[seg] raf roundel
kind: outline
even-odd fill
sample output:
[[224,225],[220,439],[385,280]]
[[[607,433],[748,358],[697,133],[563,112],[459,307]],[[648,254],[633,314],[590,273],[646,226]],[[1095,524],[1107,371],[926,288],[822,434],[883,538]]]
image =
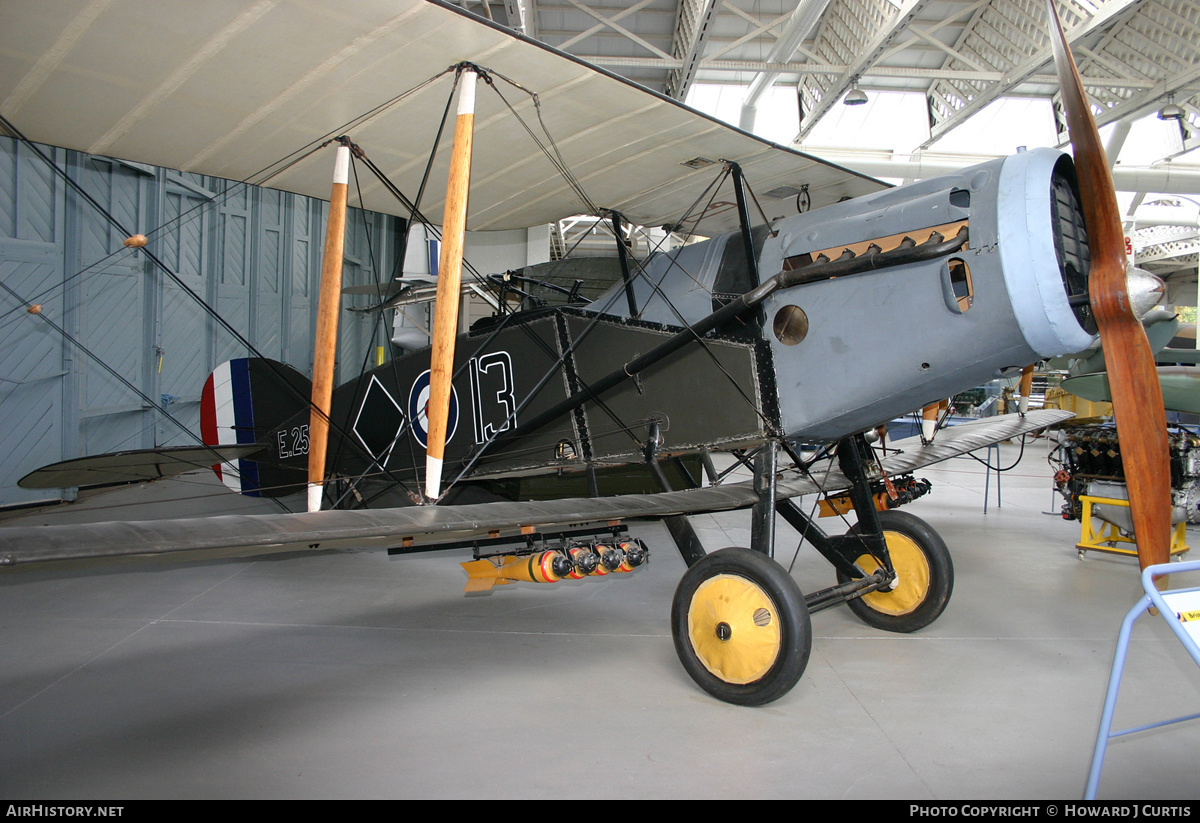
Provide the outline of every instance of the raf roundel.
[[[413,434],[423,448],[427,446],[428,406],[430,391],[430,370],[425,370],[415,380],[409,394],[408,405],[408,416]],[[451,385],[451,390],[447,428],[446,443],[450,441],[456,432],[459,419],[459,403],[456,389]]]

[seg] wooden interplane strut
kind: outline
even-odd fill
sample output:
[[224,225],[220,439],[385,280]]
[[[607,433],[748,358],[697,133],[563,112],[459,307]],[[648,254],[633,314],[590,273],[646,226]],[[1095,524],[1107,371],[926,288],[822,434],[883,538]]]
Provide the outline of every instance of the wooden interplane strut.
[[442,242],[433,330],[427,424],[426,496],[435,501],[440,495],[442,470],[448,426],[454,356],[460,306],[461,272],[465,233],[475,106],[476,72],[468,68],[462,72],[442,232]]
[[320,511],[324,477],[337,345],[338,315],[340,311],[350,153],[348,145],[337,147],[321,275],[317,323],[314,344],[314,354],[311,413],[309,431],[308,480],[308,511]]

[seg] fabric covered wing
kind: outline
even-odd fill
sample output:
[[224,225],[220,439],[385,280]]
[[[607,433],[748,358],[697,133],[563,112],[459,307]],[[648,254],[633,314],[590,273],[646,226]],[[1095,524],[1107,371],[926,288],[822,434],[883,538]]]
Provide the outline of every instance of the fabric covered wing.
[[[523,527],[544,529],[573,524],[731,510],[752,506],[757,500],[751,481],[707,488],[649,495],[632,495],[593,499],[565,499],[541,502],[505,502],[458,506],[436,506],[268,515],[250,515],[78,525],[0,528],[0,567],[38,562],[197,553],[203,556],[250,555],[272,552],[398,546],[408,537],[424,544],[486,536],[490,533],[515,534]],[[892,474],[907,472],[1069,419],[1072,413],[1046,409],[1023,416],[1013,415],[986,419],[944,430],[929,447],[913,440],[901,441],[903,451],[884,460],[885,469]],[[810,477],[788,476],[777,484],[780,499],[822,491],[840,491],[849,484],[838,471],[816,473]]]
[[[294,159],[332,137],[347,133],[410,198],[416,195],[451,90],[452,74],[406,95],[448,67],[466,60],[505,76],[539,97],[541,118],[564,160],[596,206],[620,211],[636,224],[657,225],[676,221],[714,178],[715,165],[697,170],[680,164],[698,157],[738,161],[755,191],[808,185],[813,208],[884,188],[883,183],[754,137],[563,53],[482,20],[440,0],[358,0],[346,2],[163,3],[158,0],[118,0],[102,4],[81,0],[6,0],[0,6],[0,113],[31,140],[107,156],[260,184],[327,199],[334,152],[320,150],[279,171],[281,157]],[[479,89],[468,229],[527,228],[588,211],[493,89]],[[497,78],[494,84],[544,143],[539,117],[529,94]],[[372,177],[361,178],[365,208],[398,215],[404,210]],[[769,219],[795,213],[794,197],[762,200]],[[736,211],[723,202],[711,225],[710,233],[736,227]],[[421,205],[427,215],[442,215],[440,184],[430,186]],[[448,128],[431,179],[445,181],[450,139]]]

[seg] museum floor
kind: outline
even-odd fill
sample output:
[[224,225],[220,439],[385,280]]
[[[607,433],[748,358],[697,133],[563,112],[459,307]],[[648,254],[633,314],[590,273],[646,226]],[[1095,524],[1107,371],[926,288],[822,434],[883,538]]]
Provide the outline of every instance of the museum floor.
[[[755,798],[1076,799],[1082,796],[1120,620],[1141,594],[1135,560],[1096,553],[1077,559],[1078,524],[1054,516],[1045,441],[1038,441],[1003,479],[1001,507],[993,495],[985,515],[983,466],[964,458],[918,473],[934,482],[933,492],[907,508],[939,529],[954,557],[957,585],[941,620],[914,635],[890,635],[864,627],[844,606],[813,615],[813,652],[804,677],[790,695],[755,710],[719,703],[694,686],[676,658],[668,623],[671,595],[685,567],[660,523],[633,524],[653,552],[651,563],[630,575],[545,586],[522,584],[464,597],[463,551],[390,558],[382,552],[331,553],[224,562],[130,565],[87,571],[32,571],[0,577],[0,798]],[[1121,728],[1199,710],[1200,673],[1159,619],[1144,618],[1137,626],[1115,723]],[[1200,749],[1200,724],[1194,722],[1123,739],[1110,745],[1099,797],[1163,799],[1200,797],[1193,755]],[[693,518],[709,549],[748,543],[748,513]],[[792,572],[806,592],[832,584],[832,569],[807,547]],[[795,534],[781,524],[779,556],[790,562]],[[1011,464],[1017,446],[1004,445],[1001,460]]]

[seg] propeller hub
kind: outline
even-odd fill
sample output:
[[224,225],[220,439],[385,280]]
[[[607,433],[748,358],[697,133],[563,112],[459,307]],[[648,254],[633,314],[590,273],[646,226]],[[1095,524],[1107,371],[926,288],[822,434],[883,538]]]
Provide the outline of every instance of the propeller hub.
[[1131,307],[1136,317],[1142,318],[1159,304],[1165,298],[1166,288],[1164,281],[1146,270],[1130,266],[1127,273],[1127,288]]

